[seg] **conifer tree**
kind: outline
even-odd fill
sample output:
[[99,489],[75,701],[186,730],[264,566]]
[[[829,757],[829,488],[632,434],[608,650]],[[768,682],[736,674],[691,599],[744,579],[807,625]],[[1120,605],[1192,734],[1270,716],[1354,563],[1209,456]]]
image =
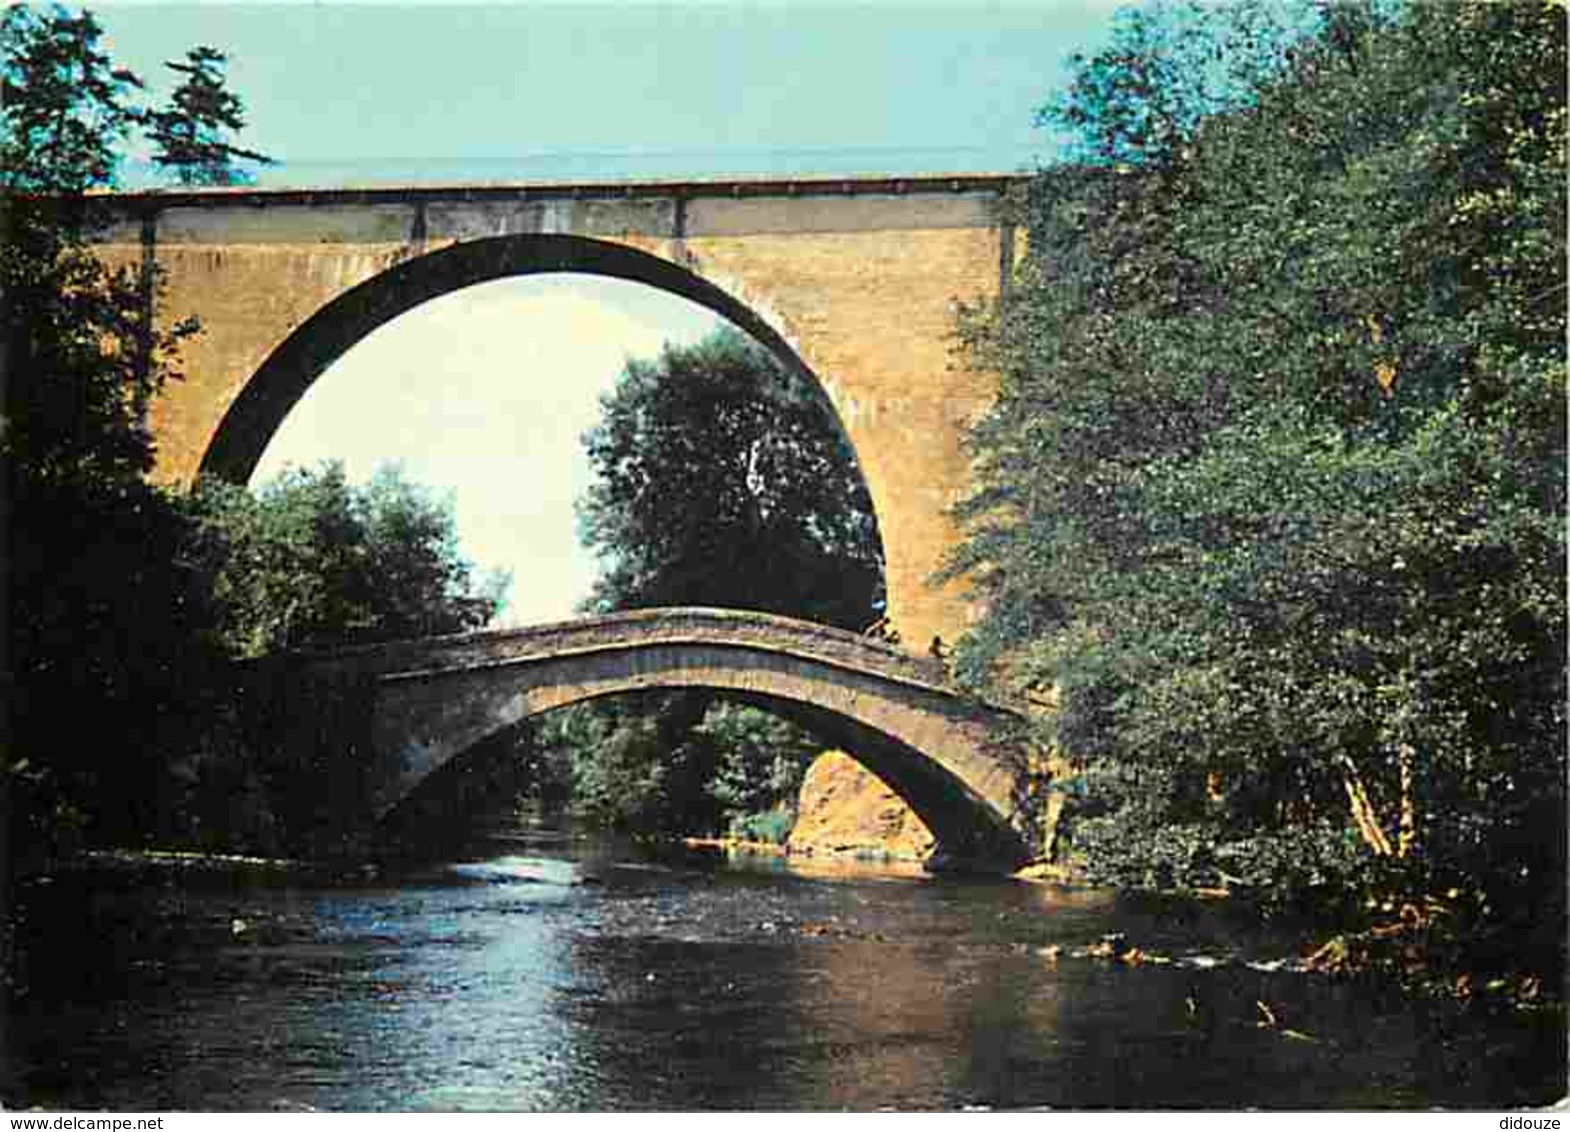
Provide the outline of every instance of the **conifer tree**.
[[159,147],[153,158],[156,165],[173,170],[180,183],[189,186],[221,186],[251,183],[253,175],[236,165],[237,160],[270,165],[271,159],[260,153],[233,145],[229,138],[244,127],[244,106],[241,98],[227,89],[224,71],[228,56],[210,46],[198,46],[188,51],[184,62],[167,62],[167,68],[185,77],[173,93],[167,108],[150,112],[147,116],[149,138]]

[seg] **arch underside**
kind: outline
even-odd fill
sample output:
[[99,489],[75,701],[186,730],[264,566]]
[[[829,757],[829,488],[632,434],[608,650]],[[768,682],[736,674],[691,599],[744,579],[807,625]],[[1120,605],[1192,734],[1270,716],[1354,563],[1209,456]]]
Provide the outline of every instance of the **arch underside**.
[[968,707],[931,690],[889,684],[870,676],[799,658],[790,659],[709,645],[632,648],[390,682],[377,712],[375,748],[386,758],[396,752],[400,772],[374,800],[377,818],[386,818],[414,796],[428,777],[464,768],[471,752],[496,749],[487,740],[540,714],[576,703],[633,691],[699,689],[764,707],[796,721],[829,743],[851,752],[901,796],[932,830],[943,854],[1015,865],[1027,855],[1022,839],[1010,824],[1011,774],[988,746],[988,724]]
[[821,382],[781,333],[745,304],[726,291],[677,263],[623,244],[586,237],[560,234],[521,234],[468,240],[401,262],[340,295],[301,324],[268,357],[229,406],[206,448],[197,474],[246,483],[285,417],[311,386],[338,358],[378,327],[432,299],[479,283],[543,273],[574,273],[606,276],[643,284],[680,296],[716,312],[752,336],[798,377],[827,414],[860,472],[859,459]]

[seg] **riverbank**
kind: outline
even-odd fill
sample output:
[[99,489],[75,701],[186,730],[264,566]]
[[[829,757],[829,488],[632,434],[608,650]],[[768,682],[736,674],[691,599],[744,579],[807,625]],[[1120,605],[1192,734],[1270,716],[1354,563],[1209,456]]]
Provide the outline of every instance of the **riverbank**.
[[915,864],[924,864],[928,857],[870,845],[862,845],[840,850],[821,850],[784,843],[764,842],[734,837],[684,837],[679,840],[685,848],[715,850],[739,856],[770,857],[803,861],[818,860],[844,860]]
[[[1447,925],[1444,909],[1402,906],[1371,917],[1364,927],[1334,930],[1304,921],[1293,953],[1272,959],[1259,969],[1310,974],[1338,980],[1376,979],[1397,984],[1407,993],[1429,1000],[1442,1000],[1465,1006],[1526,1012],[1565,1012],[1563,964],[1538,961],[1514,967],[1484,960],[1499,953],[1496,939],[1481,935],[1470,939]],[[838,851],[820,851],[741,838],[682,838],[687,849],[720,853],[728,859],[771,859],[813,871],[846,871],[869,865],[900,866],[911,872],[931,873],[927,859],[866,846]],[[1172,962],[1160,950],[1137,938],[1094,942],[1079,949],[1075,955],[1129,967]],[[1083,871],[1069,864],[1037,862],[1009,874],[1013,879],[1057,888],[1100,889],[1087,883]],[[1217,887],[1161,891],[1139,889],[1152,897],[1209,903],[1232,902],[1263,919],[1246,894]],[[1266,1007],[1261,1022],[1270,1017]]]
[[329,885],[361,883],[383,871],[380,863],[368,858],[305,859],[179,849],[101,848],[36,859],[15,870],[7,880],[13,887],[44,886],[80,879],[123,888],[152,881],[178,883],[183,877],[204,882],[267,886],[296,884]]

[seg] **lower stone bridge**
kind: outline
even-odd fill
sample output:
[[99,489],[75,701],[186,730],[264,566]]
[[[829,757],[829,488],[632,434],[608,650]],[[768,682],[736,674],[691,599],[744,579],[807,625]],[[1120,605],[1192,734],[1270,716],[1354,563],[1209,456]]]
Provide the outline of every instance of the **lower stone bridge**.
[[752,612],[689,608],[647,610],[541,626],[289,655],[258,664],[252,677],[267,682],[290,718],[291,743],[333,747],[324,757],[355,760],[360,809],[366,818],[387,819],[431,777],[494,745],[485,740],[536,715],[586,700],[640,690],[697,688],[759,704],[802,723],[823,739],[852,752],[909,803],[937,837],[940,853],[957,862],[1011,866],[1029,857],[1028,821],[1021,801],[1022,759],[1006,740],[1012,714],[963,694],[948,680],[942,662],[911,656],[878,640],[825,626]]

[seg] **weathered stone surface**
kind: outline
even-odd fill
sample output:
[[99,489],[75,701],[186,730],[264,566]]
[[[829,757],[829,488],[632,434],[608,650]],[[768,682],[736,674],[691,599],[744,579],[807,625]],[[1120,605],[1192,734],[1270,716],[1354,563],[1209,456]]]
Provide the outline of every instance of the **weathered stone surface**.
[[787,841],[788,850],[794,854],[875,854],[919,860],[927,858],[937,844],[933,833],[894,789],[846,753],[828,750],[814,760],[808,769],[799,792],[797,821]]
[[364,795],[353,800],[371,816],[387,816],[425,780],[498,733],[542,712],[595,698],[643,689],[701,688],[768,706],[811,727],[831,742],[851,750],[906,800],[953,856],[1017,865],[1029,848],[1013,825],[1017,763],[994,746],[993,735],[1009,713],[965,696],[946,683],[941,665],[904,654],[875,640],[818,625],[768,615],[719,610],[677,609],[643,611],[521,630],[471,634],[268,659],[267,669],[285,668],[306,692],[316,683],[370,689],[365,725],[343,730],[366,737],[352,756],[363,762]]
[[[991,400],[993,382],[959,364],[951,353],[953,302],[995,295],[1020,238],[999,210],[1018,177],[974,175],[315,191],[233,190],[131,194],[111,199],[124,218],[107,235],[103,253],[118,262],[154,261],[167,283],[156,315],[165,323],[195,314],[205,330],[184,352],[185,379],[171,384],[151,408],[161,480],[188,484],[200,468],[244,479],[284,415],[323,370],[363,335],[421,300],[483,279],[560,270],[616,275],[649,283],[708,306],[756,335],[821,388],[856,452],[878,516],[886,554],[890,620],[912,650],[924,650],[935,634],[952,641],[972,617],[958,587],[934,587],[929,580],[956,536],[946,509],[967,490],[970,469],[960,442],[964,426]],[[231,434],[223,459],[211,450],[227,419]]]

